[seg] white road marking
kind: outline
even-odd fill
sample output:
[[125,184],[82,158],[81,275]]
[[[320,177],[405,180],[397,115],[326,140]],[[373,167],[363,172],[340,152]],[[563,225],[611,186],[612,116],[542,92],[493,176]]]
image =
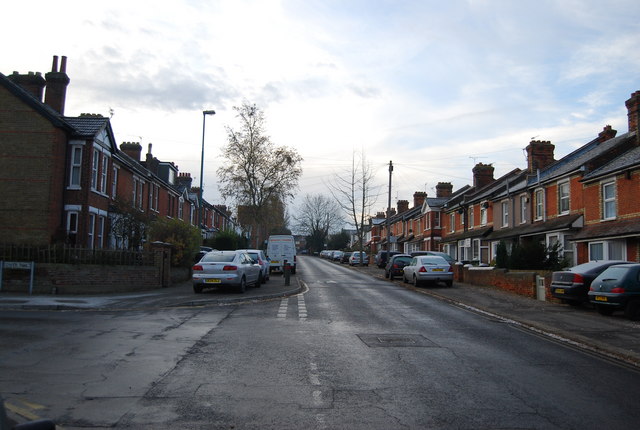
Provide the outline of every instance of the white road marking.
[[280,305],[277,316],[279,318],[286,318],[288,307],[288,298],[283,298],[280,303]]

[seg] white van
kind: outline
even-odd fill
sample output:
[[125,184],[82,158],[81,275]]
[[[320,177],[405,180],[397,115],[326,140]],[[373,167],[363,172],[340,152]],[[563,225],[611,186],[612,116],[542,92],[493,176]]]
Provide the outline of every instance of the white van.
[[271,235],[268,240],[267,247],[267,255],[270,260],[270,271],[283,271],[285,259],[291,267],[291,273],[295,275],[296,269],[296,254],[295,241],[293,235]]

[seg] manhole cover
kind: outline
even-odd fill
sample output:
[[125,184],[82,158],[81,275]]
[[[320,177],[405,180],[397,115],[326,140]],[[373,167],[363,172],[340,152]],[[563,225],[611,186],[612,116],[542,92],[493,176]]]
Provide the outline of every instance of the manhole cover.
[[415,334],[359,334],[357,335],[368,347],[437,347],[437,345],[428,339],[421,335]]

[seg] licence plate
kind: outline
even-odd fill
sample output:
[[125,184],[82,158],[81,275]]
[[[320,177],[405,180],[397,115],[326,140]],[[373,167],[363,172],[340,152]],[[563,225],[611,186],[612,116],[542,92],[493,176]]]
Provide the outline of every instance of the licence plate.
[[206,278],[205,283],[219,283],[222,281],[219,279],[207,279]]
[[281,263],[277,260],[271,260],[271,263],[275,263],[276,264]]
[[598,301],[607,302],[608,300],[609,299],[605,296],[595,296],[595,300]]
[[440,268],[435,268],[431,270],[434,272],[441,272],[445,270],[441,268]]
[[555,288],[555,293],[558,294],[565,294],[565,290],[561,288],[557,288],[556,290]]

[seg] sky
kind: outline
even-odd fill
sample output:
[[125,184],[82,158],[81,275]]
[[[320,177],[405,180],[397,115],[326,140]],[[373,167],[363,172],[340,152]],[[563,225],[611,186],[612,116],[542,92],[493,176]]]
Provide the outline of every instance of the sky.
[[328,183],[350,168],[353,158],[363,156],[375,175],[374,188],[379,196],[371,212],[384,211],[387,205],[388,163],[393,161],[392,206],[400,199],[412,201],[413,192],[422,191],[434,197],[437,182],[451,182],[455,190],[473,182],[472,167],[480,162],[495,166],[494,178],[527,166],[524,149],[532,139],[552,141],[556,160],[595,138],[605,125],[611,125],[620,134],[628,131],[625,100],[640,87],[640,2],[636,0],[388,0],[289,0],[57,1],[12,2],[0,17],[0,34],[3,40],[0,73],[50,72],[53,55],[67,56],[68,89],[65,114],[97,113],[110,117],[117,143],[137,141],[162,161],[173,161],[199,183],[203,130],[203,110],[215,109],[217,115],[205,117],[204,196],[211,203],[222,204],[216,174],[227,139],[225,127],[239,128],[233,107],[249,101],[265,112],[267,133],[276,145],[295,148],[303,158],[303,175],[289,211],[294,214],[305,194],[329,194]]

